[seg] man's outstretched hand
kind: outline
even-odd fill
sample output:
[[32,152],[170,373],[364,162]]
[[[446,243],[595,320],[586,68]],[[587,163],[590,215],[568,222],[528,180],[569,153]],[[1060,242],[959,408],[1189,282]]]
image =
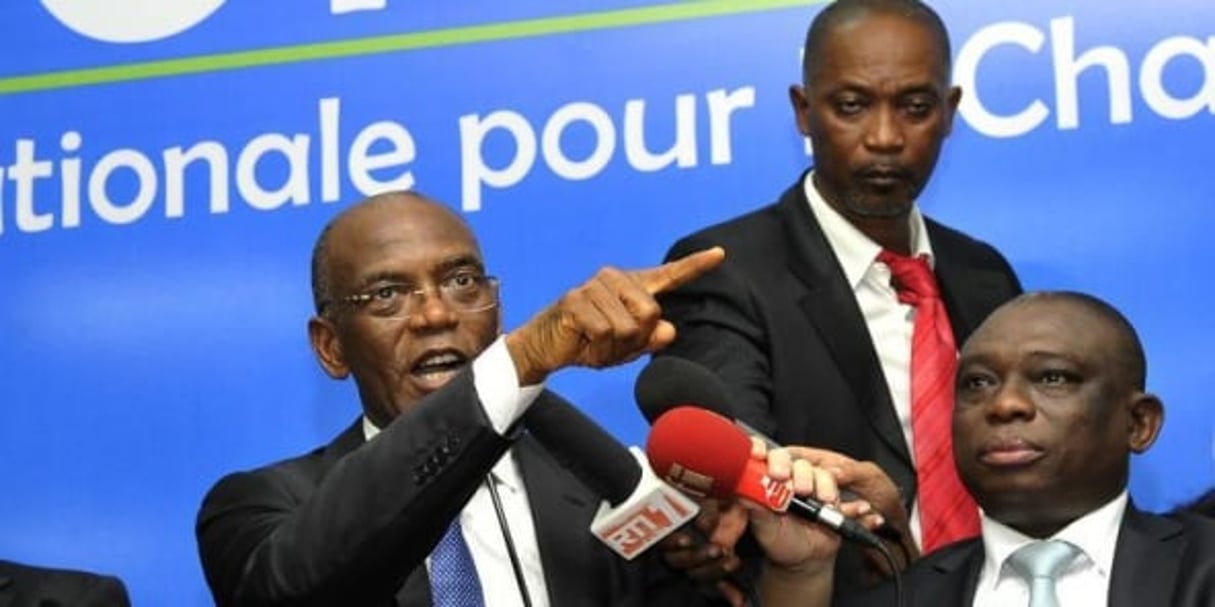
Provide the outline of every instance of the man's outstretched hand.
[[624,271],[609,267],[600,270],[589,281],[569,291],[557,301],[506,336],[506,344],[515,365],[521,386],[541,383],[550,373],[567,366],[602,368],[624,363],[667,346],[675,339],[675,328],[663,318],[654,296],[674,289],[712,270],[724,260],[725,252],[721,247],[713,247],[656,267],[630,271]]

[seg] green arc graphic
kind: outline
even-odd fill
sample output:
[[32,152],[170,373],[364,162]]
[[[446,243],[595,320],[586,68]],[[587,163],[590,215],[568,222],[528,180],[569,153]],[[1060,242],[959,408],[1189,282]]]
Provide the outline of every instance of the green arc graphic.
[[485,24],[436,30],[243,51],[17,76],[0,79],[0,94],[22,93],[256,67],[469,44],[681,21],[735,14],[753,13],[792,7],[808,7],[828,0],[697,0],[647,7]]

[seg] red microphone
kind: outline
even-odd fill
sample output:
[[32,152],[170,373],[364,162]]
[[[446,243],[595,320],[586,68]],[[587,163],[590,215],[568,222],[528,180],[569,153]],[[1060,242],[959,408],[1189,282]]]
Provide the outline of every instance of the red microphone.
[[878,538],[858,523],[846,517],[837,510],[814,499],[795,497],[790,482],[778,482],[768,477],[766,462],[751,458],[751,439],[729,419],[697,407],[684,406],[671,409],[659,417],[653,425],[646,446],[647,456],[656,474],[671,484],[692,495],[722,498],[739,496],[777,512],[790,512],[806,520],[822,524],[846,538],[873,546],[881,546]]

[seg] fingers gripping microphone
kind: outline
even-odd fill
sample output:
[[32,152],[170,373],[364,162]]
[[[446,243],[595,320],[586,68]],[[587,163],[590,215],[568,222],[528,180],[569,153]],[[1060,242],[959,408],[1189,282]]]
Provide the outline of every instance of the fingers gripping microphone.
[[624,558],[631,560],[695,517],[700,506],[679,491],[663,482],[650,470],[640,450],[628,450],[593,421],[571,405],[552,399],[541,399],[532,405],[524,417],[524,424],[529,431],[560,464],[575,475],[604,500],[591,525],[591,532],[601,541]]
[[[736,418],[729,396],[729,390],[724,381],[715,373],[694,361],[672,356],[654,358],[640,374],[635,385],[635,396],[645,417],[652,424],[662,415],[676,407],[687,406],[702,408],[729,419],[749,436],[765,443],[769,449],[782,446],[769,436]],[[903,535],[887,522],[876,530],[876,534],[899,543]],[[808,498],[802,499],[809,504],[816,504],[827,511],[828,519],[839,513],[830,507]],[[840,490],[846,499],[857,499],[854,493],[845,488]]]
[[673,408],[662,415],[654,424],[647,441],[646,452],[655,471],[668,482],[693,495],[719,497],[739,496],[778,512],[789,512],[806,520],[822,524],[845,538],[876,547],[881,547],[878,538],[859,524],[819,501],[795,496],[790,483],[774,481],[766,475],[767,463],[751,457],[751,444],[747,435],[726,418],[701,408],[688,406]]

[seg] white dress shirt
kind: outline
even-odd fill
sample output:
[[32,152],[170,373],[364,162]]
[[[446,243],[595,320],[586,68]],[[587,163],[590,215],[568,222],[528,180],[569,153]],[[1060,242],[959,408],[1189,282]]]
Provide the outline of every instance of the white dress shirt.
[[[914,464],[914,452],[912,440],[910,367],[915,307],[898,301],[897,291],[891,286],[891,271],[885,264],[875,261],[882,247],[859,230],[826,202],[814,186],[811,173],[807,174],[803,186],[811,210],[821,227],[842,268],[864,318],[883,372],[908,449]],[[914,205],[909,215],[912,256],[926,255],[930,267],[934,267],[933,254],[921,213]],[[910,529],[916,544],[920,545],[922,528],[919,518],[917,498],[913,503],[910,515]]]
[[[1062,607],[1098,607],[1107,605],[1114,555],[1123,517],[1128,501],[1126,490],[1103,506],[1076,520],[1050,538],[1066,541],[1082,551],[1060,574],[1056,581],[1056,594]],[[1030,598],[1027,582],[1012,569],[1007,560],[1014,551],[1035,540],[984,515],[981,522],[985,557],[973,603],[974,607],[1026,607]]]
[[[523,604],[488,488],[482,482],[459,516],[462,531],[475,565],[487,607],[522,607]],[[516,372],[503,338],[499,338],[472,361],[475,390],[494,429],[501,435],[523,414],[543,389],[542,385],[519,387]],[[549,607],[548,595],[529,503],[519,470],[509,450],[491,470],[509,525],[510,533],[523,569],[531,604],[535,607]],[[364,416],[363,429],[367,440],[373,439],[380,431]]]

